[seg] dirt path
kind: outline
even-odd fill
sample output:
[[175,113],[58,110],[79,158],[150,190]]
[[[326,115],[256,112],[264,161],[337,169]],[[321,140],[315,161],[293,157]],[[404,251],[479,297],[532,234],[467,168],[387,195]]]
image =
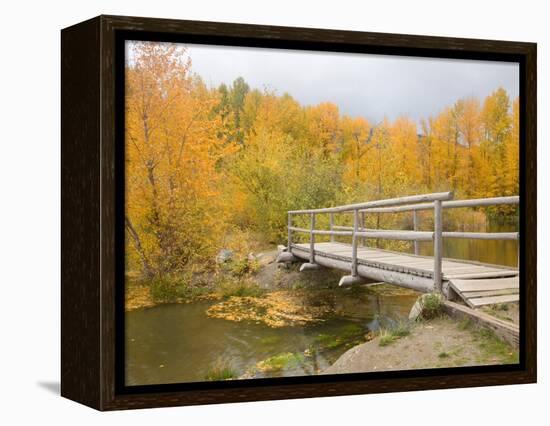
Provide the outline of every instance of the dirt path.
[[458,323],[448,318],[443,318],[424,323],[419,323],[411,330],[411,334],[401,338],[386,346],[380,346],[380,336],[371,341],[357,346],[344,353],[332,366],[321,374],[333,374],[430,368],[452,367],[514,363],[518,362],[517,353],[509,346],[499,340],[488,331],[475,329],[468,323]]

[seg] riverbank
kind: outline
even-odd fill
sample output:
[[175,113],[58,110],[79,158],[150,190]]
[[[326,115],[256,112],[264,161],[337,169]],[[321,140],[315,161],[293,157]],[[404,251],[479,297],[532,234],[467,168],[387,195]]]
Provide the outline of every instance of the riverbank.
[[[271,287],[277,268],[275,262],[277,250],[273,249],[260,253],[252,259],[244,258],[237,261],[230,261],[220,264],[216,270],[194,274],[184,277],[171,277],[165,280],[143,281],[131,273],[126,275],[125,300],[125,312],[154,307],[159,305],[176,303],[183,304],[204,300],[216,300],[229,298],[233,295],[248,295],[257,296],[266,288]],[[266,281],[265,285],[261,285],[262,281]]]
[[[327,270],[299,273],[299,265],[283,265],[275,262],[278,253],[275,248],[258,254],[246,271],[242,273],[244,263],[230,262],[222,266],[216,271],[195,276],[190,284],[174,280],[163,287],[174,286],[169,292],[160,287],[159,283],[143,282],[130,275],[126,278],[125,311],[130,311],[174,303],[184,304],[204,300],[215,300],[226,302],[226,306],[243,310],[245,305],[255,304],[259,310],[265,308],[266,303],[271,307],[279,310],[287,309],[289,313],[296,311],[297,305],[304,306],[308,304],[304,290],[311,289],[317,290],[334,289],[341,275],[339,271]],[[290,299],[286,305],[281,298],[286,294]],[[237,316],[243,319],[255,319],[245,314]],[[267,297],[267,301],[259,302],[259,300]],[[220,312],[228,310],[220,308]],[[412,292],[404,290],[407,294]],[[239,306],[241,301],[243,306]]]
[[345,352],[333,365],[323,371],[322,374],[335,374],[417,369],[512,364],[519,362],[518,352],[511,346],[497,338],[492,331],[476,327],[468,320],[459,322],[445,316],[428,321],[422,321],[411,325],[404,331],[394,333],[390,330],[379,334],[372,340],[354,347]]

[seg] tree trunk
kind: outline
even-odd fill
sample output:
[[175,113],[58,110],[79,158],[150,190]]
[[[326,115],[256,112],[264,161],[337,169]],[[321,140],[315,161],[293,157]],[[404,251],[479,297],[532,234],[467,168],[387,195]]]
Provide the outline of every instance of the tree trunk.
[[148,278],[154,277],[154,272],[149,262],[147,257],[144,252],[139,236],[135,230],[128,216],[125,216],[125,222],[126,228],[134,243],[134,246],[140,257],[142,262],[144,275]]

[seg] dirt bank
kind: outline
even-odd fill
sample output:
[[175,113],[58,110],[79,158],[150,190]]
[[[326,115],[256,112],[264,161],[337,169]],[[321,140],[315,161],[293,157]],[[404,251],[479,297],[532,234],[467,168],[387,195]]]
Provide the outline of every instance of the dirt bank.
[[322,374],[332,374],[383,371],[482,365],[518,363],[518,353],[512,347],[501,341],[488,331],[474,328],[469,322],[458,323],[446,317],[426,322],[417,323],[410,330],[410,334],[396,339],[388,344],[383,345],[379,336],[368,342],[352,348],[343,354],[332,366],[325,370]]

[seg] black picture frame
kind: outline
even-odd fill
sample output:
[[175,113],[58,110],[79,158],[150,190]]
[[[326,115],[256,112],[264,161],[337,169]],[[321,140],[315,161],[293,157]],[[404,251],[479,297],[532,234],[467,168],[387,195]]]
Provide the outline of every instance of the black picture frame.
[[[536,379],[536,43],[465,39],[345,31],[113,16],[99,16],[61,31],[62,107],[62,204],[61,395],[100,410],[105,410],[358,394],[508,384],[533,383]],[[124,385],[124,225],[124,40],[180,41],[190,43],[339,52],[519,62],[520,69],[520,232],[523,237],[520,242],[520,363],[509,365],[353,374],[242,380],[218,382],[136,386],[128,387]]]

